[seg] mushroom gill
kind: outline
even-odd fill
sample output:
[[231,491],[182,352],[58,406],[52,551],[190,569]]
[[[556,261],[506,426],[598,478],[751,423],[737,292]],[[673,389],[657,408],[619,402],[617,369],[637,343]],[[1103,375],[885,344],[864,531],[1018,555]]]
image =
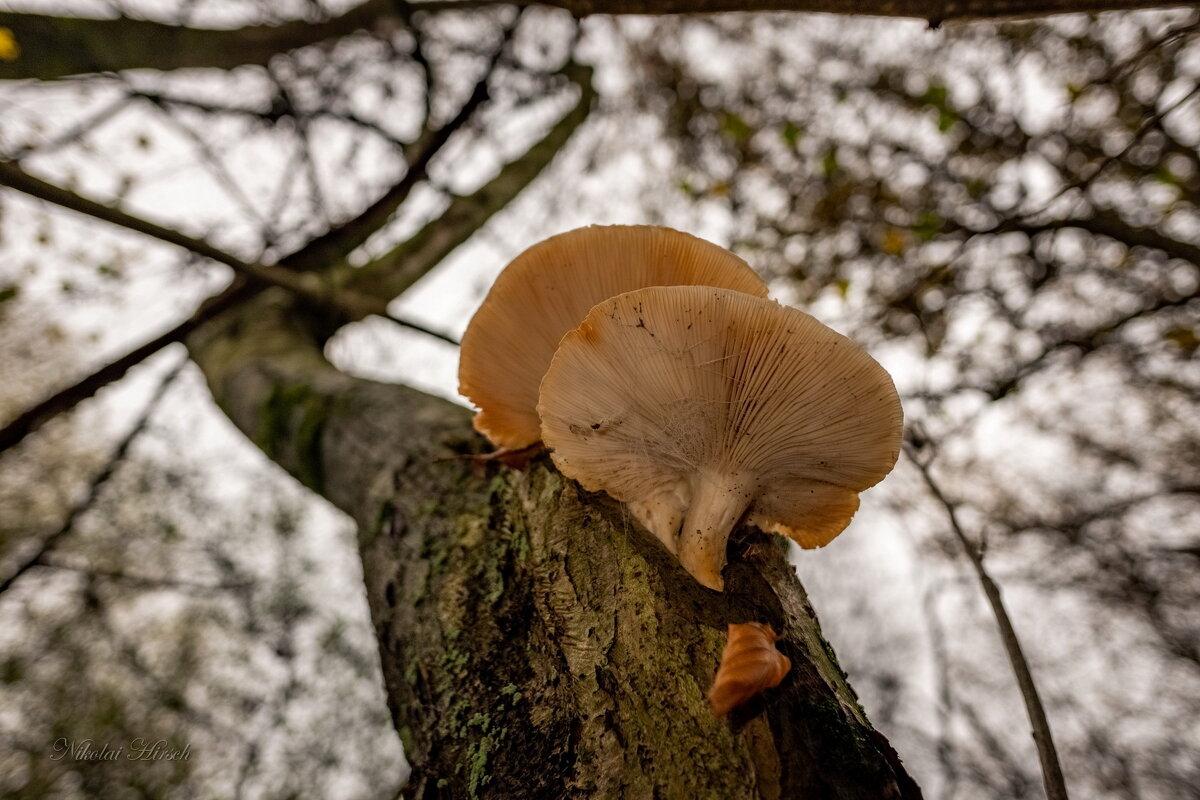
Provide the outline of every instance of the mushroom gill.
[[900,449],[902,413],[895,387],[885,370],[856,344],[801,311],[745,294],[702,285],[638,289],[597,304],[576,329],[563,338],[540,387],[541,435],[559,469],[591,491],[603,491],[628,504],[631,512],[702,585],[721,591],[728,537],[743,521],[788,536],[806,548],[824,546],[846,527],[858,507],[858,493],[880,481],[893,467]]

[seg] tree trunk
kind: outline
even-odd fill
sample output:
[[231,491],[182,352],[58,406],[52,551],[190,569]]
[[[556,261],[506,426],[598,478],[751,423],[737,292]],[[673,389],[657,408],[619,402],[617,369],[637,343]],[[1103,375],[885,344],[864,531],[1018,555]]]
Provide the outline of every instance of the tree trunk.
[[[584,492],[541,458],[522,473],[496,465],[482,468],[463,454],[483,446],[471,430],[467,410],[409,388],[354,379],[328,365],[287,297],[270,291],[246,307],[229,313],[191,339],[190,346],[218,401],[236,424],[281,466],[354,517],[391,712],[415,773],[409,795],[424,798],[913,798],[921,795],[883,736],[873,730],[828,645],[783,549],[759,531],[743,530],[732,544],[724,594],[701,588],[614,500]],[[778,645],[794,664],[783,683],[724,720],[714,719],[704,698],[722,652],[728,622],[763,621],[782,634]]]

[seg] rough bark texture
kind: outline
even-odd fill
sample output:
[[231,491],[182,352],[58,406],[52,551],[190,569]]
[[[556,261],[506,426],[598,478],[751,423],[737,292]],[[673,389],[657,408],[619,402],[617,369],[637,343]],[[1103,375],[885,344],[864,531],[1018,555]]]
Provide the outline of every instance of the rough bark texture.
[[[354,517],[358,524],[368,599],[379,642],[392,715],[414,769],[412,796],[456,798],[912,798],[920,795],[884,738],[872,729],[821,633],[801,586],[777,544],[756,531],[743,531],[733,546],[724,595],[700,587],[616,503],[563,479],[543,457],[522,473],[495,465],[483,469],[460,454],[479,446],[464,409],[405,387],[368,382],[342,374],[324,361],[284,296],[269,293],[192,338],[192,352],[229,417],[279,464]],[[779,647],[795,665],[782,684],[726,720],[713,719],[704,696],[719,661],[728,622],[766,621],[782,634]]]

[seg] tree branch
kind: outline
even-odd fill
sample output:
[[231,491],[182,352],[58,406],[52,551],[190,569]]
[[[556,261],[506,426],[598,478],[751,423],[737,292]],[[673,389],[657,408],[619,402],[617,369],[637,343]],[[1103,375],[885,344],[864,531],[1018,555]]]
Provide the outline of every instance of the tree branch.
[[75,572],[93,579],[99,579],[112,582],[132,589],[152,591],[165,590],[204,596],[210,596],[217,591],[244,592],[254,585],[249,580],[235,583],[225,582],[207,582],[178,577],[162,577],[152,576],[120,570],[111,570],[73,562],[54,552],[45,552],[39,560],[40,565],[60,570]]
[[211,68],[228,69],[245,65],[265,65],[274,55],[372,27],[383,19],[400,19],[396,9],[402,5],[391,0],[369,0],[339,16],[317,22],[298,20],[278,25],[249,26],[235,29],[202,29],[129,18],[100,19],[7,12],[0,12],[0,26],[10,30],[20,53],[12,61],[0,61],[0,79],[30,79],[49,80],[79,74],[136,69],[173,70],[187,68]]
[[246,262],[202,240],[190,237],[178,231],[135,216],[32,176],[11,162],[0,162],[0,184],[53,204],[148,236],[182,248],[194,254],[225,264],[246,277],[283,288],[320,306],[333,306],[348,313],[360,316],[375,314],[387,317],[386,304],[368,297],[327,287],[319,277],[278,266]]
[[[129,98],[139,98],[161,107],[179,107],[216,115],[225,115],[249,118],[265,124],[274,124],[283,114],[271,107],[259,108],[222,103],[129,86]],[[318,119],[329,119],[350,124],[374,134],[400,153],[407,155],[414,149],[414,143],[402,141],[398,136],[379,123],[365,118],[348,109],[336,111],[322,108],[301,110],[292,108],[285,114],[297,120]],[[33,153],[35,149],[31,148],[20,152],[19,157]],[[35,148],[38,155],[45,151],[45,146]]]
[[[538,4],[566,9],[576,16],[598,14],[647,15],[741,12],[819,12],[836,14],[918,18],[936,25],[948,21],[1048,15],[1062,13],[1097,12],[1112,10],[1187,5],[1183,0],[747,0],[597,0],[547,0]],[[459,5],[462,0],[444,0],[437,2],[413,2],[413,10],[446,9]]]
[[[581,80],[582,100],[547,136],[478,192],[455,201],[446,213],[415,236],[410,247],[402,246],[374,264],[348,274],[366,277],[360,290],[385,301],[399,294],[432,268],[536,177],[586,117],[595,96],[589,81],[590,71],[577,67],[573,78]],[[205,302],[182,323],[42,401],[0,429],[0,452],[10,449],[54,417],[75,407],[169,344],[182,341],[209,320],[259,293],[263,286],[239,280]],[[321,235],[279,262],[296,270],[316,269],[331,258],[342,258],[375,230],[365,219],[382,216],[385,205],[399,205],[426,174],[429,163],[458,127],[462,126],[487,95],[485,75],[456,117],[432,134],[400,181],[360,216]],[[53,197],[74,202],[73,194],[41,182],[17,170],[14,177],[35,188],[47,188]],[[391,321],[455,345],[455,339],[426,327],[384,314]],[[82,206],[107,216],[122,213],[91,200]],[[220,254],[223,264],[235,258],[201,241],[198,245]],[[182,246],[197,241],[171,230],[179,238],[172,242]],[[399,258],[404,257],[402,275],[396,277],[396,265]],[[158,226],[147,222],[147,234]]]
[[1166,298],[1160,297],[1148,305],[1135,309],[1092,329],[1072,334],[1049,339],[1038,353],[1021,363],[1008,374],[982,386],[963,385],[960,389],[975,389],[983,391],[993,400],[999,400],[1007,396],[1017,389],[1021,381],[1042,367],[1052,356],[1073,349],[1085,356],[1103,347],[1109,336],[1131,322],[1168,309],[1184,307],[1200,297],[1200,292],[1194,292],[1189,295],[1176,298]]
[[80,501],[71,507],[59,527],[42,539],[34,549],[19,560],[16,566],[0,582],[0,594],[11,588],[12,584],[31,568],[39,564],[72,528],[79,517],[93,506],[101,491],[125,459],[132,444],[145,429],[168,389],[188,361],[184,358],[163,377],[131,428],[119,443],[102,468],[90,481],[86,494]]
[[505,207],[546,168],[591,111],[596,95],[591,83],[591,68],[573,65],[567,71],[568,75],[580,88],[580,97],[576,104],[548,133],[521,156],[504,167],[496,177],[469,195],[455,197],[447,210],[399,246],[360,268],[349,271],[344,282],[345,287],[370,296],[392,298],[400,295],[487,222],[493,215]]
[[58,415],[70,411],[79,403],[95,395],[99,390],[121,378],[132,368],[169,345],[181,341],[210,319],[242,302],[262,289],[239,278],[219,294],[208,298],[185,320],[161,335],[115,359],[65,388],[47,397],[22,413],[0,429],[0,453],[10,449]]
[[1075,228],[1110,238],[1131,248],[1142,247],[1161,251],[1170,257],[1186,261],[1200,268],[1200,246],[1180,241],[1164,235],[1151,228],[1133,226],[1125,222],[1120,216],[1113,212],[1096,210],[1090,218],[1077,218],[1051,223],[1049,227],[1060,228]]
[[[1157,297],[1150,303],[1120,315],[1107,322],[1089,329],[1070,332],[1048,332],[1042,336],[1043,346],[1040,351],[1008,372],[984,385],[963,385],[954,391],[971,390],[983,391],[994,401],[1013,393],[1024,378],[1043,366],[1053,355],[1069,350],[1077,350],[1085,355],[1099,349],[1109,336],[1131,322],[1169,309],[1186,307],[1200,297],[1200,293],[1194,291],[1185,295]],[[1040,234],[1071,228],[1112,239],[1130,248],[1139,247],[1160,251],[1170,258],[1182,260],[1200,268],[1200,246],[1169,237],[1152,228],[1132,226],[1112,211],[1096,210],[1091,217],[1056,220],[1041,224],[1029,224],[1016,220],[1009,220],[992,229],[980,231],[958,226],[951,231],[964,234],[967,240],[975,236],[1019,232],[1031,238]]]
[[[354,219],[340,226],[336,226],[313,242],[306,249],[312,257],[320,257],[328,265],[338,263],[363,243],[384,224],[408,196],[415,184],[427,176],[429,163],[455,133],[464,126],[474,113],[490,96],[488,85],[499,61],[506,49],[516,25],[515,19],[511,26],[505,29],[504,36],[483,74],[462,106],[452,119],[437,129],[426,133],[416,147],[418,155],[408,168],[403,178]],[[376,296],[389,301],[394,295]]]
[[1047,800],[1068,800],[1067,791],[1048,720],[1028,663],[998,587],[984,566],[982,553],[966,534],[958,518],[957,507],[943,492],[932,476],[927,463],[910,443],[905,442],[904,449],[910,460],[918,470],[932,495],[944,509],[953,532],[963,548],[980,582],[998,625],[1000,635],[1026,706],[1041,764]]
[[375,27],[384,20],[399,20],[413,12],[439,12],[507,5],[522,7],[539,5],[564,9],[579,17],[597,14],[620,15],[654,15],[735,12],[815,12],[924,19],[934,26],[951,21],[1182,6],[1191,4],[1185,0],[748,0],[518,0],[429,0],[425,2],[404,2],[400,0],[368,0],[341,15],[319,22],[300,21],[229,29],[202,29],[129,18],[101,19],[0,12],[0,27],[9,28],[20,52],[16,60],[0,62],[0,79],[54,79],[78,74],[135,69],[230,68],[245,65],[265,65],[273,55]]

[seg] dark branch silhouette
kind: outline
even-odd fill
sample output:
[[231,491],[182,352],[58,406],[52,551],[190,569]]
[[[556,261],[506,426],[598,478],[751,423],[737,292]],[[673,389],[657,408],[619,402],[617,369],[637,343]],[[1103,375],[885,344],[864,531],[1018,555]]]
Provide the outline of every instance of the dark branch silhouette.
[[577,18],[597,14],[622,15],[696,14],[730,12],[810,12],[916,18],[928,21],[934,27],[952,21],[1191,5],[1183,0],[912,0],[638,0],[517,0],[505,3],[488,0],[430,0],[426,2],[397,2],[393,0],[367,0],[341,15],[317,22],[298,20],[275,25],[259,25],[226,30],[193,28],[132,18],[101,19],[0,12],[0,26],[10,28],[24,56],[8,62],[0,61],[0,79],[55,79],[79,74],[137,69],[231,68],[246,65],[265,65],[273,55],[371,29],[386,21],[405,21],[414,12],[429,13],[494,6],[544,6],[565,9]]
[[[356,218],[336,226],[280,261],[278,267],[298,271],[311,271],[339,262],[364,242],[400,206],[417,184],[426,178],[429,163],[488,97],[487,83],[512,33],[510,27],[500,48],[496,52],[485,73],[454,117],[424,138],[416,147],[417,154],[403,177]],[[224,291],[207,299],[183,322],[32,406],[0,429],[0,453],[11,448],[59,414],[67,412],[105,386],[123,377],[133,367],[168,345],[180,341],[217,315],[257,295],[266,286],[238,278]],[[63,206],[181,246],[190,251],[232,266],[243,262],[209,244],[79,196],[29,175],[15,165],[0,162],[0,182]],[[386,311],[386,299],[373,311],[400,325],[457,346],[455,338],[414,322],[397,318]],[[408,264],[413,280],[433,267],[438,261],[427,257],[418,266]],[[493,182],[486,187],[494,195],[507,196],[504,189]],[[472,196],[452,203],[451,210],[477,200]]]
[[1000,593],[1000,589],[985,568],[981,548],[968,537],[959,520],[956,504],[949,499],[932,477],[927,459],[911,443],[905,442],[904,450],[921,475],[930,492],[944,510],[952,530],[963,548],[980,582],[996,620],[1002,641],[1018,683],[1032,727],[1042,769],[1045,792],[1048,800],[1068,800],[1067,789],[1048,720],[1029,665]]
[[162,334],[131,350],[64,388],[52,394],[21,413],[0,430],[0,452],[10,449],[55,417],[71,410],[79,403],[95,395],[99,390],[123,377],[128,371],[169,345],[181,341],[208,321],[261,291],[262,286],[254,286],[239,278],[221,292],[206,299],[188,318]]
[[165,374],[126,435],[122,438],[102,467],[90,481],[84,497],[70,508],[60,525],[38,542],[37,546],[19,558],[17,564],[0,582],[0,595],[6,591],[31,568],[42,563],[44,559],[74,527],[76,521],[93,506],[105,486],[126,458],[133,443],[144,431],[163,398],[188,361],[184,357]]

